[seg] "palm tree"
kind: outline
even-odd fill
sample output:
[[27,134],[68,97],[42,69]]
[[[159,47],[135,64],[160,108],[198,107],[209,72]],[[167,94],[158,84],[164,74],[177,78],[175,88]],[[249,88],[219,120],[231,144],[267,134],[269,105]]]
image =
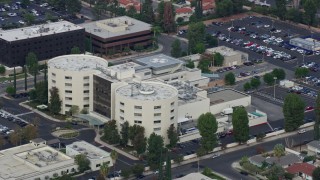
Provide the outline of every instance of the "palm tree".
[[154,26],[152,27],[153,37],[153,47],[155,43],[158,42],[158,37],[162,32],[162,28],[159,26]]
[[113,170],[115,173],[115,167],[116,161],[118,157],[118,155],[117,151],[113,150],[111,151],[111,155],[110,155],[113,162]]
[[281,144],[276,144],[274,147],[273,151],[274,155],[278,158],[278,161],[280,161],[280,157],[284,155],[285,155],[285,149],[283,145]]
[[109,167],[107,163],[103,163],[100,167],[100,175],[105,178],[109,172]]

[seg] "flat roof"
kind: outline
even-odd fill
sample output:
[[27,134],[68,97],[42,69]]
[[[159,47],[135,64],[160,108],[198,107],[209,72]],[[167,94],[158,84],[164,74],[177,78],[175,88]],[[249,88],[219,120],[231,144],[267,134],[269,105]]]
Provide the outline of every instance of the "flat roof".
[[85,28],[86,32],[97,36],[103,38],[110,38],[125,35],[139,32],[144,31],[151,30],[151,25],[141,21],[132,18],[127,16],[120,16],[122,17],[117,17],[109,19],[105,19],[103,20],[86,23],[80,24],[81,27]]
[[208,94],[208,98],[210,98],[210,103],[211,105],[215,104],[219,104],[219,103],[231,101],[246,97],[249,96],[245,94],[232,89],[224,89],[215,92],[211,92]]
[[54,22],[46,24],[32,26],[14,29],[0,31],[0,39],[2,39],[8,41],[12,41],[21,40],[25,39],[38,37],[67,32],[77,30],[84,29],[83,27],[79,26],[67,21],[60,21],[58,22]]
[[219,47],[210,48],[205,51],[208,53],[219,53],[224,56],[232,56],[236,55],[240,53],[243,53],[241,52],[225,46],[217,46]]
[[317,45],[315,46],[320,46],[320,42],[318,40],[310,38],[305,38],[307,39],[301,38],[293,38],[289,40],[292,41],[297,41],[295,42],[306,44],[312,46]]
[[88,159],[100,159],[108,157],[110,157],[110,153],[103,150],[85,141],[76,141],[71,144],[67,145],[66,148],[70,148],[82,154],[86,155]]
[[116,93],[131,99],[150,101],[166,99],[173,98],[171,97],[177,96],[178,92],[176,88],[170,85],[164,84],[165,83],[151,82],[140,82],[142,83],[132,84],[128,84],[120,87],[116,89]]
[[58,163],[61,163],[65,161],[71,161],[67,164],[73,165],[75,163],[71,157],[67,156],[60,152],[48,146],[41,144],[39,146],[35,146],[31,143],[23,145],[18,146],[0,151],[0,179],[8,180],[9,179],[19,179],[25,176],[30,176],[34,173],[39,174],[37,173],[41,172],[41,168],[45,169],[42,171],[48,170],[49,167],[56,168],[65,164],[58,165]]
[[80,54],[76,54],[72,55],[65,55],[56,57],[48,61],[48,67],[51,68],[66,70],[71,71],[82,71],[95,70],[99,70],[108,68],[108,61],[102,58],[96,56]]
[[150,56],[134,60],[136,62],[143,65],[148,66],[154,69],[170,67],[170,66],[174,66],[179,64],[183,64],[184,62],[178,59],[162,54],[158,54],[156,55]]

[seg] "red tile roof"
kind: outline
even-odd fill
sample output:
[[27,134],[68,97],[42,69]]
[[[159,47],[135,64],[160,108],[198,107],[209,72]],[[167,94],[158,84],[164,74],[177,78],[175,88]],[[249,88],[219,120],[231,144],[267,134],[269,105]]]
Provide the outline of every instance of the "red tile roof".
[[310,176],[312,176],[312,173],[316,167],[310,164],[306,163],[297,163],[292,165],[287,168],[286,167],[287,172],[292,173],[290,174],[295,174],[300,172]]
[[203,6],[203,10],[207,10],[214,9],[214,8],[213,4],[206,4],[204,5]]
[[181,8],[177,8],[176,11],[177,14],[184,13],[192,13],[192,9],[190,8],[185,7]]
[[126,6],[132,3],[132,1],[128,0],[119,0],[119,4],[121,4],[125,6]]

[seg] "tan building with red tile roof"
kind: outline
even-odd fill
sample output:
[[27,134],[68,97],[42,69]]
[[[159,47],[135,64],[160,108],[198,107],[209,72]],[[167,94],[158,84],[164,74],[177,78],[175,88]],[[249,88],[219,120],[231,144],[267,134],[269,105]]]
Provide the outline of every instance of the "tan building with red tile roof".
[[190,16],[193,14],[193,10],[191,8],[187,7],[183,7],[181,8],[177,8],[176,11],[175,19],[176,21],[179,17],[183,18],[184,21],[189,21]]
[[291,174],[293,174],[297,176],[299,176],[306,180],[312,180],[313,178],[312,179],[312,174],[314,170],[316,167],[314,165],[307,163],[297,163],[292,165],[287,168],[286,169],[287,172]]

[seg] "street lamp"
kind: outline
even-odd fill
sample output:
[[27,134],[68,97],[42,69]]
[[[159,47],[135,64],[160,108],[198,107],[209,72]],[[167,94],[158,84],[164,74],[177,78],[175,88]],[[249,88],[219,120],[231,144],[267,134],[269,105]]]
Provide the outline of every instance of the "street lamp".
[[274,27],[274,20],[272,20],[272,30]]
[[274,99],[276,99],[275,96],[275,89],[277,77],[273,77],[274,81]]
[[303,65],[305,62],[305,54],[304,53],[302,54],[303,58]]

